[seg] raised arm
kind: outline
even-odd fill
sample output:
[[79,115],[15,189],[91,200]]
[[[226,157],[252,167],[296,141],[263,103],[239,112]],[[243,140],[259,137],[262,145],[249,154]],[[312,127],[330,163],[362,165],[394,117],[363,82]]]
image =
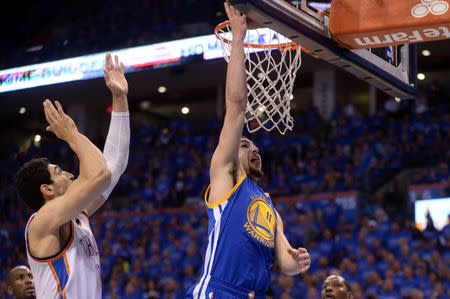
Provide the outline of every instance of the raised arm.
[[111,54],[107,52],[105,62],[104,75],[106,84],[112,95],[112,108],[111,119],[107,137],[105,143],[103,154],[111,174],[111,183],[101,195],[93,200],[86,209],[85,212],[90,216],[102,206],[108,198],[126,168],[128,163],[130,139],[130,124],[128,102],[127,100],[128,86],[124,73],[124,65],[119,60],[118,55],[114,55],[114,62]]
[[233,184],[232,172],[234,167],[240,167],[235,164],[238,159],[239,146],[243,128],[245,121],[245,111],[247,100],[247,94],[245,65],[244,40],[247,28],[246,17],[228,3],[224,2],[224,6],[231,25],[233,37],[229,62],[227,71],[225,101],[226,99],[226,110],[224,124],[220,136],[219,143],[213,155],[210,170],[211,183],[210,204],[218,200],[232,188]]
[[284,233],[284,226],[281,217],[276,210],[277,218],[277,227],[275,245],[275,254],[276,260],[281,270],[284,274],[292,276],[297,274],[306,272],[309,268],[311,263],[310,256],[305,248],[300,248],[296,249],[291,246],[286,237]]
[[[85,136],[78,132],[76,125],[70,117],[65,114],[59,102],[55,101],[55,107],[48,99],[43,104],[46,118],[49,124],[47,130],[53,132],[58,138],[67,142],[79,159],[80,166],[78,178],[68,187],[64,194],[47,202],[36,214],[29,228],[35,238],[44,237],[50,234],[54,234],[64,224],[73,219],[83,211],[91,200],[100,194],[108,185],[110,181],[110,173],[107,168],[105,161],[99,149],[88,140]],[[55,187],[51,185],[42,185],[40,190],[47,188]]]

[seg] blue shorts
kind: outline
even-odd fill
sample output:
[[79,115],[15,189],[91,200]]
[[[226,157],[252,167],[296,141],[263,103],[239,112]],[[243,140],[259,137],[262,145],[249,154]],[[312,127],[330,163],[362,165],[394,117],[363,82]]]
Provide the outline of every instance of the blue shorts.
[[[194,297],[194,292],[195,286],[191,287],[187,293],[185,298],[190,299],[199,299],[201,296],[201,294],[205,294],[205,299],[248,299],[250,294],[253,291],[238,287],[228,283],[211,277],[207,286],[206,289],[202,289],[198,296]],[[264,299],[267,297],[262,294],[255,294],[250,298],[259,299]]]

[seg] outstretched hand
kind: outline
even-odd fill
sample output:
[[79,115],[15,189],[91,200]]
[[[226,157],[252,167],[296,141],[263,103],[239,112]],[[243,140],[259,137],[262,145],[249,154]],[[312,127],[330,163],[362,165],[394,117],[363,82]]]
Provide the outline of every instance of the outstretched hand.
[[118,56],[114,54],[114,62],[110,51],[106,55],[104,71],[104,75],[106,84],[110,90],[114,95],[127,95],[128,91],[128,84],[125,78],[124,73],[124,63],[120,62]]
[[293,259],[293,260],[297,262],[300,269],[300,273],[304,273],[305,272],[310,268],[311,262],[310,256],[307,250],[304,248],[299,247],[298,249],[290,248],[288,249],[288,253],[290,254]]
[[71,134],[78,131],[78,130],[74,122],[63,110],[61,104],[56,100],[54,105],[50,100],[46,99],[43,103],[45,116],[49,126],[47,126],[46,130],[52,132],[59,138],[63,140],[67,141]]
[[224,3],[225,10],[229,20],[232,31],[233,36],[233,40],[238,40],[243,41],[245,37],[247,29],[247,19],[245,15],[231,5],[228,0]]

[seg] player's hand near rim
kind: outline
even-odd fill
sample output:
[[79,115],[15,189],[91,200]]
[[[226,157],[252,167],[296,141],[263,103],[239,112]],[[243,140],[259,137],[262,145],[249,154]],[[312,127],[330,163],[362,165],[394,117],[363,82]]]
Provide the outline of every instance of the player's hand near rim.
[[108,52],[105,59],[104,76],[107,87],[109,88],[113,96],[118,96],[116,97],[125,96],[128,94],[128,84],[125,78],[124,73],[125,68],[123,62],[119,62],[119,59],[117,55],[114,56],[114,63],[112,56],[110,52]]
[[231,5],[228,0],[224,3],[225,10],[229,19],[231,30],[232,28],[233,39],[232,37],[232,42],[243,42],[246,34],[247,28],[247,18],[245,14],[241,14],[238,10]]

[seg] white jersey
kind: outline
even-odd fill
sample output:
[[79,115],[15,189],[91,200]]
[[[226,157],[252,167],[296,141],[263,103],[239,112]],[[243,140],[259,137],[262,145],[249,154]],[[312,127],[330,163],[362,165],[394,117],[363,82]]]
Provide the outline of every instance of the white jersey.
[[102,297],[101,288],[100,264],[98,248],[94,237],[90,227],[88,217],[84,214],[80,214],[76,219],[71,221],[71,233],[68,241],[60,253],[53,257],[46,259],[38,259],[31,256],[29,252],[27,235],[28,227],[34,216],[33,213],[28,222],[25,231],[25,236],[27,251],[28,262],[33,276],[37,299],[96,299]]

